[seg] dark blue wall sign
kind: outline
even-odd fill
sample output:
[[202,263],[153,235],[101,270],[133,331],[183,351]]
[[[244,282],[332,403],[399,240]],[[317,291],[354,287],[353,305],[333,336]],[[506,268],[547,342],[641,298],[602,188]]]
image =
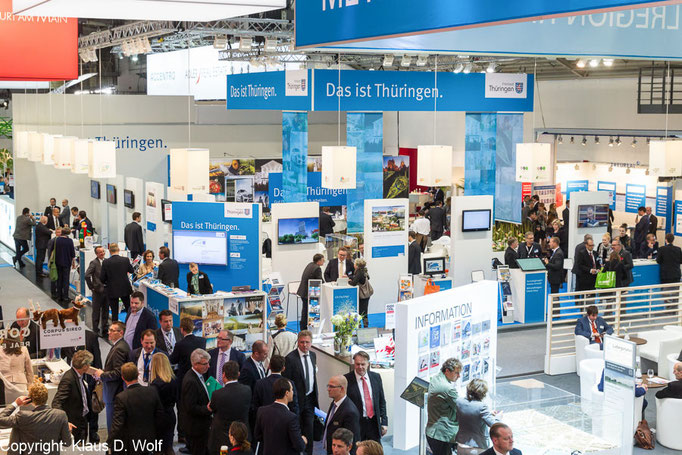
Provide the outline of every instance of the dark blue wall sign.
[[646,185],[630,184],[626,184],[626,198],[625,209],[626,213],[638,213],[638,208],[641,206],[646,206]]
[[525,323],[544,322],[546,291],[546,273],[542,272],[540,273],[526,273],[525,294]]
[[675,208],[674,217],[674,234],[677,236],[682,236],[682,201],[676,200],[674,203],[674,210]]
[[[307,202],[319,202],[321,206],[343,206],[347,205],[347,199],[346,190],[327,189],[321,186],[321,172],[309,172],[307,178],[307,186],[306,190],[307,196]],[[268,190],[270,203],[280,203],[285,202],[284,191],[282,184],[282,173],[270,173]]]
[[609,192],[611,195],[610,206],[611,210],[615,210],[616,192],[616,182],[597,181],[597,191],[602,191]]
[[668,186],[658,186],[656,193],[656,202],[655,215],[658,217],[666,217],[666,233],[671,232],[672,226],[672,187]]
[[567,200],[570,200],[570,193],[578,191],[588,191],[589,185],[589,180],[574,180],[572,181],[567,181],[565,191]]

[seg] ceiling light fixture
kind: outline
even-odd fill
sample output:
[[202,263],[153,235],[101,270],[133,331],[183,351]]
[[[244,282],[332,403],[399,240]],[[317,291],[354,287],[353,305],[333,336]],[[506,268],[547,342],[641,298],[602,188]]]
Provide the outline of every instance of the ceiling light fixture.
[[417,56],[416,66],[420,67],[424,67],[427,65],[429,56],[426,54],[421,54]]
[[595,144],[599,144],[600,143],[600,139],[598,135],[597,137],[595,134],[594,142],[595,140]]
[[264,47],[265,52],[273,53],[277,51],[278,41],[276,38],[265,38]]
[[241,37],[239,43],[239,50],[242,51],[251,51],[252,49],[253,39],[250,37]]
[[585,68],[586,64],[585,60],[580,59],[580,60],[577,61],[576,66],[579,68]]
[[637,143],[637,142],[636,138],[633,137],[631,145],[631,147],[635,148]]
[[486,71],[488,73],[495,73],[497,69],[497,67],[496,63],[492,62],[487,66]]
[[599,64],[599,59],[591,59],[589,62],[589,66],[593,68],[596,68]]
[[558,137],[558,144],[561,144],[559,145],[563,144],[563,138],[560,134]]
[[587,142],[586,136],[583,136],[583,138],[581,144],[582,146],[586,146]]
[[385,54],[384,57],[382,66],[387,67],[391,67],[393,64],[395,57],[393,54]]
[[609,138],[609,142],[608,146],[610,147],[613,147],[614,145],[614,141],[612,137]]
[[458,63],[453,70],[454,73],[457,74],[462,72],[464,68],[464,66],[462,63]]
[[604,58],[603,61],[604,66],[608,67],[612,67],[614,62],[614,59],[608,59]]
[[213,45],[214,49],[222,50],[226,48],[227,44],[227,39],[226,35],[216,35],[214,38]]
[[403,55],[403,56],[400,63],[402,67],[408,67],[411,65],[412,61],[412,57],[408,55]]
[[473,66],[471,62],[467,63],[463,70],[464,75],[465,74],[469,74],[472,70]]
[[621,141],[620,136],[618,136],[616,140],[616,145],[619,146],[620,146],[622,142]]

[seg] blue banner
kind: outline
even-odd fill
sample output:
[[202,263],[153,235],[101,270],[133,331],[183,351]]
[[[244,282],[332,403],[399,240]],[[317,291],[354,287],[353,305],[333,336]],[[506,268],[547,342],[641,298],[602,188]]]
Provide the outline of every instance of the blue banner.
[[597,191],[609,192],[611,197],[610,202],[610,206],[611,210],[615,210],[616,192],[616,182],[597,181]]
[[538,273],[526,273],[525,292],[525,323],[530,323],[543,322],[545,318],[546,282],[547,284],[546,273],[542,272]]
[[638,208],[642,206],[646,206],[646,185],[630,184],[626,184],[625,207],[625,213],[638,213]]
[[307,113],[303,112],[283,112],[282,153],[283,164],[282,181],[282,186],[284,197],[284,202],[307,202],[307,158],[308,136],[308,122]]
[[364,233],[364,200],[369,199],[381,199],[383,195],[383,115],[379,113],[347,113],[347,146],[357,147],[356,180],[356,189],[347,191],[347,233]]
[[[308,202],[319,202],[320,206],[327,206],[334,207],[347,205],[347,199],[346,190],[328,189],[321,186],[321,172],[309,172],[307,178],[307,184],[306,193]],[[285,202],[284,190],[282,184],[282,173],[277,173],[271,172],[269,175],[268,194],[270,203],[280,203]]]
[[566,196],[566,200],[570,200],[570,193],[578,191],[588,191],[589,185],[589,180],[574,180],[572,181],[567,181],[566,186],[565,192]]
[[656,202],[655,215],[658,217],[666,217],[665,228],[666,233],[672,232],[672,226],[673,222],[672,215],[672,186],[658,186],[656,194]]
[[423,0],[419,1],[407,0],[333,0],[312,1],[297,1],[295,14],[296,30],[295,41],[297,47],[308,47],[382,37],[421,34],[427,31],[447,30],[530,20],[534,18],[548,18],[581,13],[661,3],[657,0],[564,0],[560,2],[549,0],[525,0],[521,2],[512,2],[501,0]]
[[[439,72],[436,79],[433,72],[391,71],[372,71],[334,70],[311,70],[309,74],[312,81],[309,85],[313,95],[296,97],[264,96],[259,92],[250,92],[248,87],[257,86],[269,93],[279,94],[286,92],[284,71],[228,75],[226,109],[338,111],[340,98],[340,111],[454,111],[487,112],[505,111],[514,112],[529,112],[533,110],[534,87],[533,76],[524,74],[505,74],[500,81],[488,80],[498,76],[477,73],[457,74],[450,72]],[[246,91],[246,96],[231,96]]]
[[674,226],[674,234],[677,236],[682,236],[682,201],[678,200],[675,200],[674,205],[675,212],[674,217],[675,215]]
[[404,245],[391,245],[387,246],[378,246],[372,247],[372,252],[371,257],[376,258],[397,257],[405,255],[405,249]]
[[341,313],[358,312],[358,287],[351,287],[349,288],[335,288],[333,291],[333,299],[332,316]]

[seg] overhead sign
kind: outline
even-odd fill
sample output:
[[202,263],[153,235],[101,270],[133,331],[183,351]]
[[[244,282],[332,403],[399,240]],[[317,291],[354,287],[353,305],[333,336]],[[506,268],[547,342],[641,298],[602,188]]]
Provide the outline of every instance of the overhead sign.
[[[436,78],[432,72],[426,72],[309,70],[307,82],[297,70],[294,80],[283,71],[252,74],[227,75],[227,109],[296,110],[321,111],[357,111],[489,111],[530,112],[533,107],[533,75],[511,74],[490,78],[483,74],[456,74],[449,72],[439,72]],[[306,87],[310,84],[310,90],[305,95],[301,83]]]
[[638,208],[646,206],[646,185],[632,184],[626,184],[625,205],[625,213],[638,213]]
[[36,16],[19,16],[12,14],[12,0],[0,0],[0,80],[46,81],[53,80],[70,80],[78,78],[78,26],[77,19],[64,17]]
[[649,5],[674,4],[675,0],[666,1],[656,0],[564,0],[560,2],[553,0],[528,0],[512,2],[503,0],[417,0],[311,0],[296,2],[296,35],[295,40],[297,47],[308,47],[338,43],[367,40],[371,38],[405,36],[430,32],[472,28],[496,24],[503,24],[597,12],[613,11]]

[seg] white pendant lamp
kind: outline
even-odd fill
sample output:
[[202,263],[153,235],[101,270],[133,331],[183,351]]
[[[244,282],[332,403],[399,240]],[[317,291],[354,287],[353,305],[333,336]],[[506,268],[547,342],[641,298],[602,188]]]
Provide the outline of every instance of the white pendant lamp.
[[679,176],[682,174],[682,141],[662,140],[651,140],[649,146],[649,170],[656,176],[662,177]]
[[417,184],[421,186],[451,186],[452,182],[452,160],[453,148],[450,146],[427,145],[418,146],[417,157]]
[[74,144],[73,148],[71,150],[71,173],[78,174],[88,174],[89,170],[89,145],[92,141],[85,139],[77,139]]
[[185,194],[200,194],[209,192],[209,150],[197,148],[182,148],[178,149],[171,149],[170,154],[170,184],[172,190]]
[[548,143],[520,143],[516,145],[516,182],[546,182],[551,180],[551,145]]
[[61,137],[61,135],[54,135],[46,133],[42,133],[43,143],[43,151],[42,164],[49,165],[54,165],[55,140],[57,137]]
[[88,145],[88,165],[89,169],[88,174],[91,178],[116,178],[116,151],[115,142],[111,141],[90,141]]
[[28,158],[29,152],[29,131],[18,131],[14,136],[14,155],[16,159],[24,158]]
[[28,157],[29,161],[36,162],[41,162],[43,158],[43,139],[40,133],[36,132],[29,132],[29,153]]
[[356,147],[342,146],[322,146],[322,187],[330,189],[356,189],[357,151]]
[[54,145],[54,167],[58,169],[72,169],[71,161],[77,137],[63,136],[55,138]]

